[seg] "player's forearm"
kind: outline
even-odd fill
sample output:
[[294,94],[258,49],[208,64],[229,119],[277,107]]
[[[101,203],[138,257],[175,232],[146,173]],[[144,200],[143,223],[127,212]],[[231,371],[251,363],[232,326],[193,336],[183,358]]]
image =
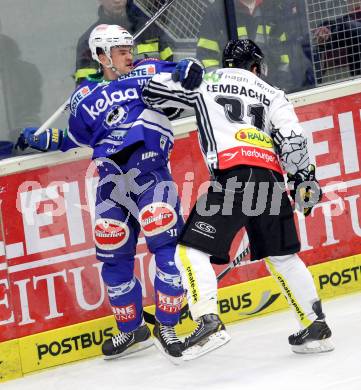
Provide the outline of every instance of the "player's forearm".
[[163,74],[165,73],[154,76],[153,78],[144,88],[142,94],[143,99],[145,103],[154,108],[166,108],[171,107],[185,109],[192,107],[192,104],[187,96],[188,92],[181,87],[180,83],[176,83],[171,80],[171,74]]

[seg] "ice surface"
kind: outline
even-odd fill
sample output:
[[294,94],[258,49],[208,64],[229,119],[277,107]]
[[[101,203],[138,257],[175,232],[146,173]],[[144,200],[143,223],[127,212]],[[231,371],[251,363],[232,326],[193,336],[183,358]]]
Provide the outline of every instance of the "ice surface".
[[288,335],[298,330],[296,321],[290,310],[237,323],[227,327],[233,339],[222,348],[191,362],[185,362],[179,366],[175,366],[171,363],[153,347],[125,358],[105,362],[101,357],[69,364],[29,375],[23,378],[1,384],[1,390],[19,389],[24,390],[66,390],[70,389],[91,390],[121,389],[126,390],[171,390],[175,389],[210,390],[236,389],[243,390],[296,390],[300,389],[325,390],[361,390],[361,292],[322,302],[327,321],[333,332],[333,341],[336,347],[333,352],[314,355],[297,355],[291,351],[287,341]]

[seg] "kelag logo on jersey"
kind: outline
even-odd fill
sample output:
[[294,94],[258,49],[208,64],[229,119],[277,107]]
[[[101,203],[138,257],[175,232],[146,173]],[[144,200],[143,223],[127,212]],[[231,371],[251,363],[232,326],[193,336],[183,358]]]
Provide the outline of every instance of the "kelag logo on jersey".
[[115,103],[131,100],[138,99],[139,95],[136,88],[129,88],[124,91],[118,90],[111,92],[106,90],[102,90],[101,95],[103,95],[103,98],[97,99],[94,104],[89,107],[84,104],[82,106],[87,114],[94,120],[103,112],[104,112]]
[[272,148],[273,146],[273,142],[271,137],[255,128],[245,128],[247,129],[242,129],[238,131],[235,135],[235,138],[239,141],[245,142],[256,146],[267,148]]
[[150,64],[148,65],[143,65],[138,67],[132,71],[127,74],[119,76],[118,80],[121,80],[131,78],[147,77],[151,77],[155,75],[156,71],[155,65]]

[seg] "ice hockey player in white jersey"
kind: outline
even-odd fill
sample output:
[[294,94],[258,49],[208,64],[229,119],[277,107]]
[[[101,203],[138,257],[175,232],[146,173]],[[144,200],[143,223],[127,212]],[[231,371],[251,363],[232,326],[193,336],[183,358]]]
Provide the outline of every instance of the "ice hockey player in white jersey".
[[252,260],[265,259],[268,270],[278,283],[301,326],[301,330],[288,338],[293,352],[310,353],[330,351],[333,347],[330,341],[331,331],[326,322],[311,274],[297,254],[301,249],[294,221],[293,209],[287,194],[283,173],[287,173],[290,193],[297,207],[306,216],[310,214],[313,206],[322,198],[321,189],[315,177],[315,166],[310,164],[306,140],[293,108],[283,92],[260,79],[263,67],[263,53],[252,40],[234,40],[227,43],[223,53],[223,68],[206,75],[200,87],[192,91],[186,91],[178,81],[186,75],[184,61],[178,64],[178,72],[160,74],[154,77],[143,91],[143,99],[154,107],[171,107],[194,108],[197,120],[200,146],[211,175],[211,182],[207,193],[198,199],[181,234],[176,252],[176,263],[179,269],[193,319],[198,323],[196,330],[186,338],[184,343],[183,360],[193,359],[226,343],[230,338],[217,312],[217,281],[211,262],[221,264],[229,262],[229,251],[233,238],[240,229],[245,227],[249,237]]

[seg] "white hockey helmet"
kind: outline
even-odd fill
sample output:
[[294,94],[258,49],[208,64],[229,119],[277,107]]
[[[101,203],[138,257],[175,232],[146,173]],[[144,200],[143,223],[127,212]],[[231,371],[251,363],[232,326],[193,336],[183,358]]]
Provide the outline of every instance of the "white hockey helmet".
[[110,60],[111,58],[111,48],[117,46],[126,46],[133,47],[133,36],[126,30],[120,26],[116,25],[100,24],[93,29],[89,37],[89,47],[91,51],[93,59],[100,63],[100,61],[97,52],[97,48],[101,48]]

